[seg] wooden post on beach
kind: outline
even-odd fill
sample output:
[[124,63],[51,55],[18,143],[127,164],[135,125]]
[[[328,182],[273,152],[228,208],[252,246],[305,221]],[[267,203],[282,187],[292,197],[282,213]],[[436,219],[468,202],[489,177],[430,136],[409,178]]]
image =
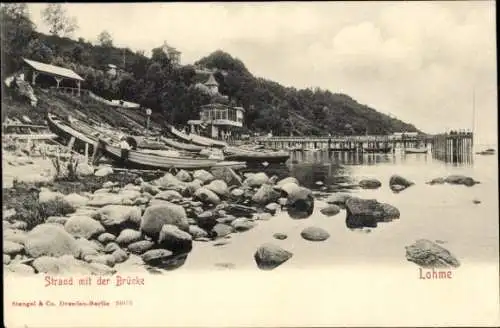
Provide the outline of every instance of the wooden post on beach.
[[87,143],[85,143],[85,159],[88,164],[89,156],[88,157],[89,153],[88,155],[89,151],[89,144]]
[[72,150],[74,143],[76,139],[75,137],[71,137],[71,138],[67,146],[70,151]]

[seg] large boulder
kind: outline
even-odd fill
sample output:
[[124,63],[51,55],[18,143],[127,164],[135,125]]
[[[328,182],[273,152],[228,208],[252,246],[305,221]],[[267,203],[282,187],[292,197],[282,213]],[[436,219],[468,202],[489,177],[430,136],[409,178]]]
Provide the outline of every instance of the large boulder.
[[220,199],[217,195],[217,194],[210,190],[205,187],[204,187],[197,189],[194,194],[194,198],[199,200],[207,204],[211,204],[216,205],[220,204]]
[[437,244],[427,239],[419,239],[414,244],[405,247],[407,260],[413,262],[422,267],[427,268],[446,268],[453,267],[455,268],[460,266],[460,262],[448,250]]
[[276,201],[280,198],[281,194],[278,192],[274,190],[272,186],[268,184],[263,184],[258,190],[252,197],[252,201],[260,205],[265,205]]
[[92,197],[88,202],[87,205],[89,206],[100,207],[108,205],[119,205],[123,204],[124,198],[122,195],[119,195],[114,193],[110,193],[106,191],[107,192],[99,193],[94,193]]
[[410,181],[407,179],[399,175],[393,175],[390,177],[389,184],[391,187],[395,185],[402,186],[406,188],[410,186],[414,185],[414,182]]
[[142,235],[140,231],[132,229],[123,229],[118,236],[115,241],[119,244],[122,245],[127,245],[136,242],[140,241],[142,239]]
[[283,179],[279,181],[278,181],[276,185],[279,187],[283,186],[284,185],[289,183],[293,183],[297,185],[299,185],[299,181],[294,177],[288,177]]
[[308,189],[303,187],[299,187],[298,189],[294,189],[291,193],[288,194],[287,203],[287,207],[290,217],[297,219],[303,219],[309,217],[313,213],[314,207],[314,200],[312,192]]
[[227,168],[221,167],[223,168],[215,168],[211,169],[211,172],[215,178],[216,179],[222,180],[229,186],[240,186],[242,183],[241,177],[239,177],[231,168]]
[[471,177],[460,175],[451,175],[445,178],[445,182],[451,184],[459,184],[467,186],[472,186],[479,182],[476,181]]
[[231,222],[231,226],[233,227],[235,231],[241,232],[249,230],[256,226],[256,223],[252,221],[247,218],[237,218]]
[[35,258],[46,255],[51,256],[72,255],[76,257],[80,256],[80,248],[74,237],[67,232],[61,225],[55,224],[49,224],[45,223],[37,226],[27,234],[25,242],[25,252],[30,256]]
[[325,230],[321,228],[317,227],[308,227],[303,230],[302,230],[301,234],[302,238],[303,238],[310,241],[323,241],[329,238],[330,234]]
[[183,195],[187,197],[189,197],[195,194],[196,191],[202,187],[202,183],[200,180],[196,179],[192,181],[187,183],[186,182],[185,188],[183,191]]
[[140,240],[142,241],[137,241],[128,245],[127,249],[132,253],[137,254],[142,254],[151,249],[154,245],[155,244],[151,241],[145,240]]
[[161,189],[168,190],[175,190],[181,192],[185,187],[185,183],[176,178],[175,176],[170,173],[167,173],[162,177],[153,181],[153,183]]
[[3,243],[3,253],[12,256],[14,256],[21,253],[24,250],[24,246],[22,244],[6,240],[4,240]]
[[206,211],[197,215],[196,220],[197,225],[201,228],[206,230],[209,231],[217,224],[217,220],[218,216],[214,211]]
[[146,182],[142,182],[140,186],[143,193],[147,193],[151,195],[155,195],[159,193],[161,191],[159,187]]
[[77,238],[77,243],[80,248],[80,258],[85,259],[87,255],[88,256],[98,255],[99,251],[99,247],[94,243],[88,240],[83,238],[79,238],[78,240]]
[[176,175],[175,177],[180,181],[185,182],[189,182],[193,180],[192,176],[188,172],[184,170],[180,170]]
[[221,238],[229,235],[234,231],[233,227],[230,226],[222,223],[217,223],[212,229],[212,231],[211,231],[215,238]]
[[105,244],[112,242],[116,240],[116,236],[110,233],[106,232],[98,236],[97,240],[102,243]]
[[280,247],[270,243],[266,243],[259,247],[255,253],[254,258],[256,262],[258,267],[263,270],[270,270],[274,269],[290,259],[293,255],[292,253]]
[[259,187],[268,182],[269,181],[269,177],[265,173],[261,172],[260,173],[256,173],[249,176],[248,177],[243,183],[248,186],[251,187]]
[[205,170],[197,170],[193,172],[193,178],[201,181],[203,183],[201,184],[206,184],[210,182],[216,178],[209,172]]
[[80,176],[89,176],[94,174],[94,168],[90,165],[86,163],[83,162],[78,164],[76,168],[76,174]]
[[59,192],[54,192],[47,189],[42,189],[39,194],[39,203],[45,203],[54,201],[59,200],[64,198],[64,194],[63,194]]
[[281,191],[284,192],[285,195],[289,195],[299,191],[301,187],[297,184],[294,182],[287,182],[289,183],[285,183],[279,186],[275,186],[276,189]]
[[166,224],[161,229],[159,237],[158,242],[162,247],[175,253],[189,251],[192,249],[192,238],[190,234],[186,232],[181,230],[177,226]]
[[136,206],[114,205],[108,205],[99,209],[98,212],[100,215],[100,220],[103,226],[108,227],[118,226],[119,227],[138,226],[141,221],[142,212],[140,208]]
[[143,232],[150,237],[157,238],[161,230],[163,225],[167,224],[174,225],[185,231],[188,231],[189,225],[186,214],[185,209],[181,206],[174,204],[163,204],[161,205],[156,205],[148,207],[142,217],[140,227]]
[[87,204],[89,200],[88,198],[80,195],[76,193],[70,193],[72,194],[65,195],[63,199],[74,208],[78,208],[87,205]]
[[209,190],[210,190],[216,194],[220,197],[224,197],[228,196],[229,193],[228,186],[225,181],[221,180],[214,180],[204,187]]
[[167,201],[180,200],[183,198],[181,194],[177,191],[173,190],[167,190],[159,193],[154,196],[154,199],[166,200]]
[[96,171],[95,171],[94,175],[100,177],[104,177],[109,175],[113,173],[113,171],[112,167],[110,167],[106,166],[101,168]]
[[376,189],[380,187],[382,185],[380,181],[376,179],[372,178],[373,179],[364,179],[360,181],[358,183],[361,188],[366,189]]
[[354,197],[347,200],[346,205],[347,216],[346,219],[346,225],[350,228],[375,227],[377,226],[378,222],[387,222],[399,218],[400,214],[398,209],[391,205],[379,202],[373,199],[362,199]]
[[4,229],[3,234],[3,240],[6,241],[10,241],[15,243],[24,245],[27,237],[27,232],[21,230],[9,229]]
[[67,232],[76,237],[79,237],[89,239],[102,233],[105,232],[105,228],[98,221],[87,216],[71,216],[65,224],[64,227]]
[[171,251],[164,249],[154,249],[148,251],[144,253],[141,257],[144,262],[148,264],[156,264],[162,261],[171,257],[173,253]]
[[432,185],[437,184],[444,184],[446,182],[445,179],[446,178],[438,177],[440,178],[435,178],[425,183]]
[[37,258],[32,262],[32,266],[38,273],[55,274],[60,274],[67,273],[69,268],[66,263],[55,257],[46,256],[42,256]]

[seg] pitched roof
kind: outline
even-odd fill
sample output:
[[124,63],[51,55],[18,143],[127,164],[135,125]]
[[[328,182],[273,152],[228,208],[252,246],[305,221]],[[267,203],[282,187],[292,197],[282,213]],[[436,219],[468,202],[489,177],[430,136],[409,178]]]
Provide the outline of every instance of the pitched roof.
[[205,83],[206,86],[217,86],[219,85],[217,81],[215,79],[213,75],[214,74],[212,74],[211,73],[209,78]]
[[23,59],[26,63],[37,71],[49,74],[55,75],[66,78],[83,81],[84,79],[83,78],[73,71],[69,69],[57,66],[47,64],[23,58]]

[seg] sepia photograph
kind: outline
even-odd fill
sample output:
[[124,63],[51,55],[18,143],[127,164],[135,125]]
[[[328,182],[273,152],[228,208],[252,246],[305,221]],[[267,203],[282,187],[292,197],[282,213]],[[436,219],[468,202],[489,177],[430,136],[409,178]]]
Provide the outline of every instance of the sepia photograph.
[[434,326],[438,325],[495,326],[500,325],[499,278],[498,140],[496,30],[495,1],[398,1],[380,2],[335,1],[329,2],[303,2],[1,3],[1,26],[3,237],[5,327],[286,326]]

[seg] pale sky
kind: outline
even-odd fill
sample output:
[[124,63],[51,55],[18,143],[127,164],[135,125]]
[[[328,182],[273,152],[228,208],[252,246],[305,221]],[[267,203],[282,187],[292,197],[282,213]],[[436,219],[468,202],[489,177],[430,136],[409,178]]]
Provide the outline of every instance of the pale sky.
[[[371,106],[380,112],[389,113],[430,133],[442,132],[448,129],[471,128],[473,119],[473,90],[475,90],[477,143],[496,143],[497,125],[497,107],[495,5],[494,1],[450,1],[446,2],[377,2],[285,3],[182,3],[64,4],[70,15],[77,17],[79,28],[72,38],[82,37],[93,42],[101,31],[108,30],[113,37],[115,45],[149,51],[166,41],[182,52],[182,64],[189,64],[219,48],[242,60],[254,75],[299,88],[318,87],[348,94],[359,102]],[[49,29],[42,23],[40,12],[46,4],[29,4],[32,19],[42,33]]]

